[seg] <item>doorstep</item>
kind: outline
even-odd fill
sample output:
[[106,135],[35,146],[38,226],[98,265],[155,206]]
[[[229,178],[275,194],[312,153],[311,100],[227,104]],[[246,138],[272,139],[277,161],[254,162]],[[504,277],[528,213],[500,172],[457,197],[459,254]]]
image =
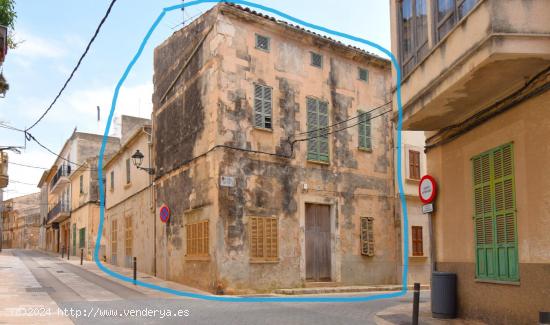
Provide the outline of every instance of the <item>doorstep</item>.
[[[349,293],[368,292],[391,291],[400,291],[402,288],[402,286],[398,284],[392,285],[381,285],[359,286],[349,286],[333,285],[336,283],[330,282],[326,282],[325,286],[311,287],[306,287],[308,286],[307,282],[305,288],[297,288],[281,289],[277,289],[273,291],[274,294],[291,295],[321,294],[334,293]],[[421,290],[427,290],[430,288],[428,284],[421,285]],[[413,290],[413,285],[409,285],[407,290]],[[320,284],[322,283],[315,283],[315,285]]]

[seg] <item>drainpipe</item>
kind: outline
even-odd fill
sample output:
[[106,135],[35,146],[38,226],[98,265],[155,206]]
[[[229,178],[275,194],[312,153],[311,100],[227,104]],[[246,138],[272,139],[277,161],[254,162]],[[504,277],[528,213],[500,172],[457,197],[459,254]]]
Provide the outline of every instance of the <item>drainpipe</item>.
[[[154,244],[153,267],[153,274],[156,278],[157,274],[157,269],[156,265],[157,259],[157,244],[156,246],[157,238],[157,219],[154,215],[154,237],[153,235],[154,240]],[[154,201],[155,200],[154,191],[155,185],[153,175],[149,174],[150,196],[150,205],[149,207],[152,211],[156,205]],[[152,134],[146,132],[145,127],[142,127],[143,132],[148,135],[148,164],[149,168],[152,168],[152,161],[151,156],[152,152],[151,147],[152,149]],[[153,119],[151,119],[151,123],[153,123]],[[153,126],[150,128],[153,129]]]

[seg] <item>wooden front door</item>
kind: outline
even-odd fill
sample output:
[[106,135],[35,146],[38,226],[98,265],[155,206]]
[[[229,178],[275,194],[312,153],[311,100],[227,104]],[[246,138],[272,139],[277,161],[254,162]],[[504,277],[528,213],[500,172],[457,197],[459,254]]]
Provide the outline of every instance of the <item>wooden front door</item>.
[[306,269],[306,281],[331,281],[331,244],[330,209],[330,205],[306,204],[305,229]]

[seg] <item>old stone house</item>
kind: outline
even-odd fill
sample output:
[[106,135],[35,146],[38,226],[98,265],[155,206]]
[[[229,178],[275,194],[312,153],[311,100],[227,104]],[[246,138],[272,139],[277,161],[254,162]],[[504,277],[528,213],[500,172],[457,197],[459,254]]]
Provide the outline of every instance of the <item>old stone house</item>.
[[3,209],[2,212],[2,248],[11,248],[34,249],[38,248],[40,223],[39,193],[34,193],[26,195],[12,198],[2,202]]
[[394,161],[392,123],[387,111],[390,98],[390,62],[380,57],[264,15],[230,4],[219,4],[155,48],[154,73],[153,118],[156,208],[166,205],[171,211],[167,223],[157,223],[157,274],[164,278],[216,291],[232,293],[309,285],[395,284],[400,282],[400,223],[394,212]]
[[[42,225],[45,229],[42,233],[45,237],[45,249],[54,252],[61,252],[63,250],[72,254],[78,254],[76,249],[79,244],[76,240],[78,236],[76,232],[76,224],[71,222],[72,202],[72,196],[71,175],[89,159],[97,156],[103,139],[103,135],[80,132],[75,131],[67,140],[59,153],[57,158],[49,170],[47,175],[44,175],[40,181],[39,186],[42,192],[46,191],[48,202],[48,212],[46,220]],[[119,149],[120,144],[120,139],[115,137],[107,137],[106,154],[109,154]],[[76,202],[79,203],[79,198],[75,198]],[[93,168],[88,165],[88,169]]]
[[[70,174],[69,178],[71,189],[71,210],[70,223],[71,235],[70,254],[79,256],[83,254],[84,259],[91,260],[97,237],[99,221],[99,211],[98,164],[98,156],[87,159]],[[104,250],[104,245],[100,245],[100,249]],[[102,238],[102,244],[106,239]]]
[[[431,255],[430,216],[422,212],[422,208],[423,204],[419,198],[418,189],[421,177],[426,174],[427,170],[426,163],[426,157],[424,150],[425,137],[423,132],[413,131],[402,131],[402,143],[401,148],[394,150],[397,156],[397,150],[401,151],[402,162],[400,167],[401,171],[404,190],[403,196],[407,206],[408,226],[408,257],[408,278],[407,282],[410,284],[417,282],[424,284],[430,284],[431,265],[432,259]],[[397,190],[397,183],[399,180],[395,176],[396,188],[396,197],[395,208],[396,214],[401,220],[403,212],[400,195]],[[396,176],[398,166],[396,166]]]
[[550,1],[543,0],[391,0],[392,38],[392,51],[399,57],[402,74],[403,128],[409,131],[426,131],[426,155],[428,172],[437,180],[439,189],[433,216],[435,265],[437,271],[450,272],[457,274],[458,316],[481,319],[491,324],[538,324],[539,312],[550,312],[550,208],[550,179],[547,172],[550,156],[549,136],[550,130]]
[[155,216],[153,203],[152,175],[135,167],[131,157],[138,150],[143,154],[142,169],[151,167],[150,153],[152,144],[151,137],[152,131],[151,120],[123,115],[121,121],[121,148],[105,163],[103,168],[105,175],[105,217],[103,231],[104,247],[98,256],[104,257],[108,263],[119,266],[128,267],[133,267],[133,257],[136,257],[138,271],[155,275],[155,224],[160,223]]

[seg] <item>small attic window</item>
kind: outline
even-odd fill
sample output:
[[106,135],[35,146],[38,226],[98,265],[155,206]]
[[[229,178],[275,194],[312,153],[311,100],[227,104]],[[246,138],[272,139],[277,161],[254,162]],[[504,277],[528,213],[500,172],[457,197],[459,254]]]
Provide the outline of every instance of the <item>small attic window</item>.
[[270,39],[269,37],[257,34],[256,35],[256,48],[259,49],[266,51],[269,51],[270,49]]
[[315,67],[322,68],[323,58],[321,54],[313,52],[311,52],[311,65]]
[[368,82],[369,75],[369,71],[368,70],[363,68],[359,68],[358,70],[359,80],[361,80],[365,82]]

